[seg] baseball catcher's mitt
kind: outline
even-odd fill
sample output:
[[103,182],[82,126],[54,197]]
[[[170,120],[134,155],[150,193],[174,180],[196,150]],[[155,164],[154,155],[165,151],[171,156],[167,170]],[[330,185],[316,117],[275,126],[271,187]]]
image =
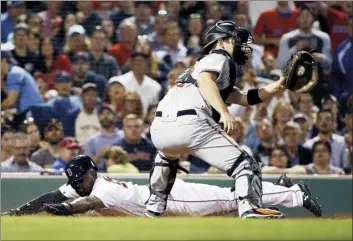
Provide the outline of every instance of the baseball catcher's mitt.
[[317,64],[315,60],[308,51],[300,51],[295,54],[291,56],[291,58],[287,63],[283,70],[283,75],[286,79],[286,88],[294,92],[301,93],[306,93],[310,91],[318,82],[318,75]]

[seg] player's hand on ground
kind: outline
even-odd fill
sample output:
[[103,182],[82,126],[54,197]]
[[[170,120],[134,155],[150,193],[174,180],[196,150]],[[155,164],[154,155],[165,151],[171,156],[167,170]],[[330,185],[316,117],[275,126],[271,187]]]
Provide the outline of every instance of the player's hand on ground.
[[66,204],[44,204],[44,208],[46,212],[55,215],[71,215],[72,213],[70,207],[70,205]]
[[228,135],[231,135],[235,130],[235,121],[233,116],[228,112],[221,114],[221,116],[220,120],[224,125],[223,129],[225,130]]
[[15,209],[10,209],[9,211],[1,213],[1,216],[14,216],[18,215],[18,211]]

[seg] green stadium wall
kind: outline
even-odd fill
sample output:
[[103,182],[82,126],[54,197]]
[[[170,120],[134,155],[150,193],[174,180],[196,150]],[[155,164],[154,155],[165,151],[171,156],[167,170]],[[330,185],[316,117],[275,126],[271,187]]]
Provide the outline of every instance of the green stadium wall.
[[[312,191],[319,199],[323,207],[325,217],[326,216],[352,216],[352,177],[334,177],[305,177],[295,178],[294,176],[293,181],[304,180],[309,186]],[[1,178],[1,206],[2,212],[11,208],[14,208],[44,193],[55,189],[65,183],[66,179],[63,177],[39,176],[31,177],[12,177],[8,176]],[[187,181],[192,182],[210,184],[226,187],[232,186],[232,180],[225,177],[206,177],[194,175],[188,177],[180,175],[180,177]],[[132,182],[136,184],[148,184],[148,179],[147,175],[127,176],[119,176],[109,175],[113,178]],[[309,217],[313,215],[303,208],[297,209],[293,209],[279,208],[289,217]],[[268,177],[264,177],[265,181],[275,182],[277,178]]]

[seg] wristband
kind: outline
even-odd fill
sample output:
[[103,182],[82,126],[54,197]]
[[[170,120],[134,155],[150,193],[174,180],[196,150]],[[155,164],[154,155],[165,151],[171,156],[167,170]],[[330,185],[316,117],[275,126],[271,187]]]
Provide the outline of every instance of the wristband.
[[259,92],[258,88],[252,88],[254,89],[249,89],[247,95],[247,100],[249,105],[254,105],[264,102],[260,99],[259,95],[258,90]]

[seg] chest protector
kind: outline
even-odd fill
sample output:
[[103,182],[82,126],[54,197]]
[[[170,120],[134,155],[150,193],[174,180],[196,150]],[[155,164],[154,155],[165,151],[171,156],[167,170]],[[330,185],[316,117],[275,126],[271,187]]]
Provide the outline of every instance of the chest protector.
[[[222,49],[218,49],[213,51],[210,53],[220,54],[226,57],[227,59],[227,63],[229,67],[229,80],[228,84],[224,89],[220,90],[220,94],[223,101],[225,102],[232,91],[236,80],[236,66],[234,61],[230,54],[226,51]],[[197,80],[192,77],[190,68],[188,69],[177,79],[175,83],[189,83],[194,84],[197,88],[198,86]],[[220,115],[213,107],[212,109],[212,118],[218,123],[220,119]]]

